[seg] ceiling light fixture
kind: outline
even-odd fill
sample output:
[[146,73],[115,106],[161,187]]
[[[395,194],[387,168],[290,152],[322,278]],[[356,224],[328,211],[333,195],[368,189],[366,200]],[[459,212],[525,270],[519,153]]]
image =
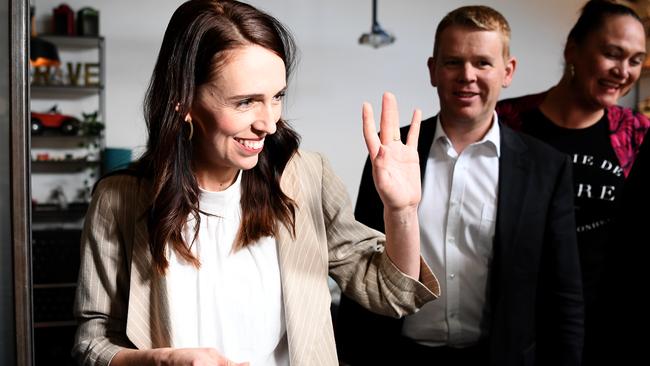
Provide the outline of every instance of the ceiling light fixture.
[[359,39],[359,43],[363,45],[369,45],[375,48],[391,44],[395,41],[394,35],[390,34],[383,29],[379,24],[377,20],[377,0],[372,0],[372,25],[370,33],[364,33]]

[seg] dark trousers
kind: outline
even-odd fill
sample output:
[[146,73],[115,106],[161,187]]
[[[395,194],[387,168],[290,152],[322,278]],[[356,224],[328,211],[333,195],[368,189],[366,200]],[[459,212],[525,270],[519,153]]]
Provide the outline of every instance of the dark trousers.
[[460,366],[467,366],[488,365],[488,358],[487,345],[483,342],[475,345],[463,348],[454,348],[445,346],[435,347],[430,347],[419,344],[406,337],[401,337],[398,352],[396,352],[397,357],[394,361],[401,365],[411,365]]

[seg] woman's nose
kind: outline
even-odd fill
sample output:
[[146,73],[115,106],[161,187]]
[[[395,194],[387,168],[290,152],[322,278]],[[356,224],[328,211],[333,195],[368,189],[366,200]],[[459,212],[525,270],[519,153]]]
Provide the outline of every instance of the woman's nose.
[[275,133],[277,129],[276,125],[280,117],[280,109],[272,104],[266,105],[266,104],[261,105],[257,114],[256,119],[253,124],[254,129],[267,134],[271,134]]
[[622,78],[627,78],[630,74],[630,67],[628,63],[624,61],[620,61],[622,62],[618,62],[612,70],[615,76]]

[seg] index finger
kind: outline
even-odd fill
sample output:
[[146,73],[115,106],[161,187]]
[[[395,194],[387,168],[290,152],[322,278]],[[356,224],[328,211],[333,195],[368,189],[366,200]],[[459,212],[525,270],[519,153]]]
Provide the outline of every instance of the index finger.
[[420,129],[421,123],[421,116],[422,114],[420,109],[415,109],[412,117],[411,124],[409,128],[406,145],[417,149]]
[[371,160],[374,159],[378,152],[380,144],[380,140],[376,133],[376,129],[374,117],[372,106],[368,103],[364,101],[362,109],[363,131],[364,138],[368,151]]

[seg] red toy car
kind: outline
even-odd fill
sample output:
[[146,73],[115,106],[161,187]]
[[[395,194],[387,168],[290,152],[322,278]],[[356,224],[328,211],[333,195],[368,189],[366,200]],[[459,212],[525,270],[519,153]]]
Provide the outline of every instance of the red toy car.
[[32,134],[42,134],[45,129],[50,129],[57,130],[66,135],[75,135],[78,133],[80,126],[80,122],[77,118],[59,113],[56,106],[54,106],[46,113],[31,112],[31,130]]

